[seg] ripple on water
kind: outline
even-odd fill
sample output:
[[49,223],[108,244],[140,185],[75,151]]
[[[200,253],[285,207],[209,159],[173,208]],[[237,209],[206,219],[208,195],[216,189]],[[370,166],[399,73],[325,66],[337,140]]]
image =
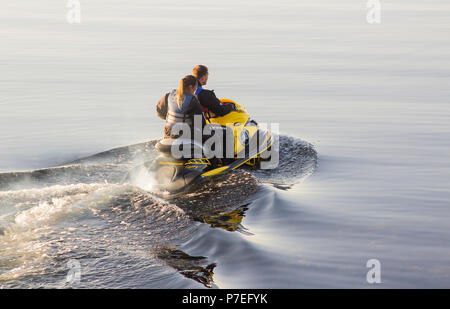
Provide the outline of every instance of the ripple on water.
[[203,183],[189,193],[168,199],[156,196],[140,188],[121,182],[129,169],[156,157],[155,141],[118,148],[72,162],[63,166],[26,172],[0,174],[0,287],[68,287],[66,276],[68,271],[67,262],[72,259],[80,261],[82,267],[83,287],[213,287],[215,262],[202,255],[192,256],[179,250],[180,245],[192,238],[201,223],[225,230],[247,233],[241,223],[247,209],[252,206],[248,198],[256,193],[262,182],[288,187],[313,171],[318,156],[310,144],[291,137],[280,136],[280,164],[276,169],[259,171],[249,170],[238,170],[226,175],[221,175]]

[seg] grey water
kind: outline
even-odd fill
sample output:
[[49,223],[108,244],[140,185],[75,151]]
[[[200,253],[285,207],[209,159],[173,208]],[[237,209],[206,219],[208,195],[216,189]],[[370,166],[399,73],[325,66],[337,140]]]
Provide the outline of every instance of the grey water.
[[[216,288],[446,288],[450,287],[450,106],[450,28],[448,0],[381,2],[381,24],[367,24],[367,1],[202,1],[81,1],[81,24],[68,24],[66,3],[46,0],[32,3],[19,0],[2,4],[0,42],[0,287],[53,288],[77,287]],[[154,195],[141,183],[122,184],[121,179],[132,167],[156,156],[154,141],[162,135],[163,122],[155,114],[155,103],[198,63],[210,67],[209,86],[218,96],[235,100],[244,106],[256,121],[280,124],[280,167],[272,171],[239,171],[174,200]],[[379,260],[381,284],[367,282],[368,260]],[[82,276],[77,284],[67,283],[68,261],[79,261]]]

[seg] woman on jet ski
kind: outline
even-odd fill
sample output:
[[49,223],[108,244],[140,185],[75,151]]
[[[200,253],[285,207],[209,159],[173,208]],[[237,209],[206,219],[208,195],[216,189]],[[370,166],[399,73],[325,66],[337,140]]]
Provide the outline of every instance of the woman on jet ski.
[[179,133],[172,134],[172,127],[178,123],[185,123],[189,125],[191,129],[191,136],[193,136],[192,130],[194,127],[194,116],[198,115],[201,116],[202,122],[202,127],[197,129],[202,129],[206,122],[203,112],[203,108],[195,95],[198,85],[198,79],[192,75],[186,75],[180,82],[179,87],[166,94],[161,98],[156,107],[157,115],[161,118],[165,120],[164,137],[167,138],[177,138],[181,136]]

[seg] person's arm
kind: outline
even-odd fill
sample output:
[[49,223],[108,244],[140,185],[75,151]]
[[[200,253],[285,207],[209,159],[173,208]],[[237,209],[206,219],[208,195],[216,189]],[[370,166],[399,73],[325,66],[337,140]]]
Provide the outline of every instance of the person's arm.
[[164,120],[166,119],[168,106],[167,105],[167,98],[169,94],[168,92],[167,94],[162,97],[157,104],[156,109],[157,114],[160,118]]
[[214,92],[215,91],[207,90],[202,90],[199,95],[199,99],[202,105],[210,110],[217,116],[223,116],[227,114],[234,109],[231,105],[222,105],[218,98],[216,96]]

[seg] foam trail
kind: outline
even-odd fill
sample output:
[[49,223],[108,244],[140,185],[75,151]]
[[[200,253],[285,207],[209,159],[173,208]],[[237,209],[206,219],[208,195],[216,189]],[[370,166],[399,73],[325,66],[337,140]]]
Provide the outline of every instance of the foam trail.
[[[148,281],[126,280],[131,275],[135,278],[145,278],[146,271],[151,273],[152,282],[160,281],[158,287],[172,286],[168,282],[176,282],[175,287],[199,287],[171,277],[176,272],[168,270],[167,264],[185,276],[206,286],[214,286],[213,281],[204,282],[204,278],[193,273],[197,266],[193,264],[182,268],[179,263],[191,259],[176,249],[196,232],[198,225],[195,221],[204,222],[213,227],[239,231],[244,230],[238,222],[244,215],[243,205],[250,205],[249,197],[257,192],[261,182],[276,184],[293,184],[313,170],[317,157],[313,147],[306,142],[280,135],[280,166],[273,170],[255,171],[238,170],[214,178],[200,185],[195,191],[169,199],[165,194],[159,197],[152,194],[155,184],[153,175],[143,163],[151,162],[158,154],[154,147],[156,140],[110,150],[57,167],[18,173],[0,173],[0,283],[0,287],[66,287],[65,276],[67,259],[79,259],[84,267],[85,287],[147,287]],[[214,263],[205,258],[203,268],[212,272]],[[166,254],[152,254],[160,247],[173,248]],[[226,221],[228,217],[238,220],[231,225]],[[127,174],[129,179],[123,182]],[[243,211],[236,212],[237,207]]]

